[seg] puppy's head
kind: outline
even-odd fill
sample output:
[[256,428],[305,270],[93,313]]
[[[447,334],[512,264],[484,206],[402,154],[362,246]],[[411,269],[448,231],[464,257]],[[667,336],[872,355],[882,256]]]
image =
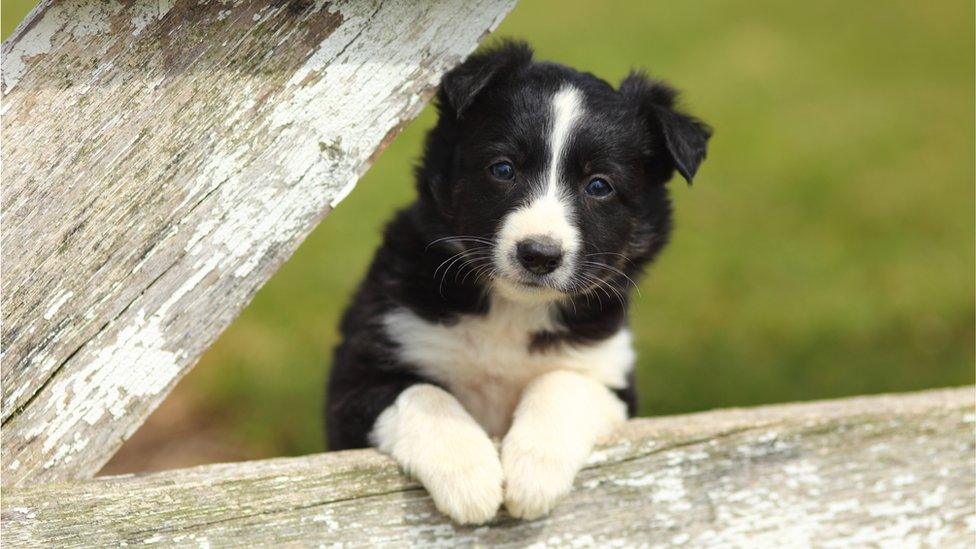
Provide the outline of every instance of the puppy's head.
[[424,162],[419,171],[422,198],[431,200],[454,234],[454,244],[465,252],[491,287],[518,300],[546,300],[585,293],[627,278],[655,255],[667,240],[670,224],[670,207],[665,184],[677,171],[690,183],[704,157],[710,129],[699,120],[675,110],[676,91],[639,73],[630,74],[617,89],[592,75],[551,63],[533,62],[531,49],[521,43],[507,43],[474,56],[446,75],[438,95],[439,121],[428,137]]

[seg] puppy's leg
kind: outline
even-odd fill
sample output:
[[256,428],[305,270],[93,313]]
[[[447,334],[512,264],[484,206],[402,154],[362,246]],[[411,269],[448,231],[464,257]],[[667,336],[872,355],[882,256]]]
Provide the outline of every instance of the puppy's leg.
[[371,440],[377,448],[393,457],[407,473],[415,477],[426,487],[438,509],[459,523],[484,523],[495,515],[502,501],[502,471],[497,452],[489,437],[454,397],[443,389],[429,384],[418,384],[405,389],[392,405],[380,414],[371,433]]
[[607,387],[592,379],[576,373],[565,371],[554,371],[539,377],[527,386],[515,411],[513,423],[502,444],[501,459],[505,476],[505,506],[512,516],[531,519],[547,514],[558,499],[570,490],[576,473],[584,463],[597,439],[608,434],[626,418],[626,407]]

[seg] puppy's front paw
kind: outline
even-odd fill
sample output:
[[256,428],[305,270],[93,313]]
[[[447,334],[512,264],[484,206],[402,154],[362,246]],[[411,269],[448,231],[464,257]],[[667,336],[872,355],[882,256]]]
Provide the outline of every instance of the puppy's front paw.
[[494,447],[486,437],[483,444],[474,444],[465,448],[459,448],[454,455],[440,463],[433,463],[420,480],[428,490],[438,510],[460,524],[480,524],[488,521],[494,517],[502,502],[502,468]]
[[453,396],[437,386],[418,384],[403,391],[394,403],[381,413],[377,419],[370,437],[377,448],[393,457],[407,473],[421,482],[430,494],[437,509],[460,524],[484,523],[494,516],[502,501],[502,469],[495,446],[487,435]]
[[537,442],[515,439],[506,441],[502,449],[502,465],[505,475],[505,508],[513,517],[531,520],[548,514],[558,500],[571,490],[577,468],[574,462],[544,447]]

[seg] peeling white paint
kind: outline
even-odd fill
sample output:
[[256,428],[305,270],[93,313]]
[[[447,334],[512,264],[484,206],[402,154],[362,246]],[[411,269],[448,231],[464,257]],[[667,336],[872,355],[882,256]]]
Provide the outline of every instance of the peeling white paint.
[[[179,375],[178,352],[170,352],[162,348],[166,341],[160,329],[161,314],[146,319],[144,311],[140,311],[133,323],[120,332],[114,343],[102,346],[93,362],[66,378],[55,380],[50,389],[51,397],[46,404],[52,410],[50,423],[37,425],[29,435],[41,438],[41,451],[48,456],[42,467],[48,469],[69,462],[72,455],[84,450],[90,442],[90,437],[82,437],[80,423],[95,426],[108,414],[115,419],[123,418],[131,404],[159,394]],[[82,403],[72,399],[75,395],[87,395]]]
[[328,511],[312,516],[311,520],[316,523],[324,523],[326,527],[330,530],[337,530],[342,526],[335,518],[333,513]]
[[160,19],[168,13],[173,5],[173,0],[138,0],[130,9],[133,13],[130,20],[133,28],[132,35],[137,36],[150,24]]
[[20,514],[23,518],[30,519],[35,519],[37,516],[36,512],[30,507],[11,507],[10,510],[13,513]]
[[629,477],[617,479],[613,479],[613,483],[620,486],[637,487],[643,487],[655,484],[657,477],[653,474],[641,474]]
[[2,80],[5,94],[9,93],[17,84],[27,68],[28,58],[50,52],[54,42],[67,35],[73,40],[80,40],[87,36],[100,34],[110,31],[110,18],[122,9],[122,5],[115,1],[97,2],[88,2],[84,0],[57,2],[41,13],[41,20],[37,22],[20,39],[4,44],[2,64]]
[[[589,455],[586,462],[586,466],[591,466],[617,459],[630,453],[635,450],[631,441],[625,439],[616,441],[612,444],[596,450]],[[650,451],[657,448],[658,444],[653,440],[646,445],[640,448],[641,451]]]
[[350,178],[340,189],[340,190],[330,202],[329,207],[334,209],[342,201],[354,190],[358,180],[358,176]]
[[29,387],[28,382],[25,381],[19,382],[18,386],[12,391],[10,392],[8,397],[3,400],[4,408],[14,406],[26,393]]
[[796,488],[802,485],[815,485],[820,484],[822,480],[818,473],[817,465],[807,460],[801,460],[797,462],[789,463],[784,466],[784,471],[788,476],[787,485],[792,488]]
[[652,493],[652,498],[655,503],[660,504],[678,504],[670,506],[672,510],[681,510],[690,508],[691,504],[686,499],[688,495],[680,469],[672,469],[664,471],[658,480]]
[[52,301],[45,311],[43,315],[44,320],[51,320],[60,308],[74,295],[74,291],[67,291],[52,300]]

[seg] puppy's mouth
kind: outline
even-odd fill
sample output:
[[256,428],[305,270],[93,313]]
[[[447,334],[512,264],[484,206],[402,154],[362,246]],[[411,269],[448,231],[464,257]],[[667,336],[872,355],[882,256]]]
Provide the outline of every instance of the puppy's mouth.
[[557,288],[539,281],[519,279],[505,276],[496,276],[493,280],[491,286],[493,290],[514,301],[529,302],[546,302],[561,299],[567,297],[566,293]]
[[512,277],[500,276],[496,279],[514,287],[527,291],[547,291],[564,293],[562,289],[558,286],[541,280],[535,280],[518,277]]

